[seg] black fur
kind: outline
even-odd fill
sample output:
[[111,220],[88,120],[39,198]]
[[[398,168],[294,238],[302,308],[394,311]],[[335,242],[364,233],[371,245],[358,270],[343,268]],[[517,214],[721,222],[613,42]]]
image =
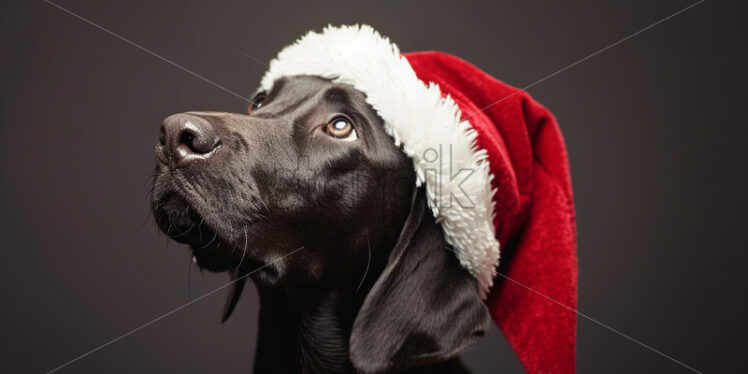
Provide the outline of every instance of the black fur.
[[[194,116],[207,120],[221,143],[210,156],[184,167],[175,167],[169,160],[174,156],[160,144],[157,148],[167,162],[157,162],[151,205],[159,227],[175,240],[188,244],[199,265],[213,271],[230,271],[234,278],[249,274],[259,289],[261,307],[255,373],[294,373],[372,373],[408,370],[412,372],[460,372],[465,370],[455,356],[476,342],[488,327],[489,315],[478,294],[476,282],[458,263],[452,252],[446,250],[443,234],[426,205],[423,191],[415,188],[415,175],[412,163],[385,132],[382,121],[366,103],[364,95],[353,88],[313,77],[296,77],[279,80],[260,107],[248,114],[192,112]],[[352,121],[359,140],[341,142],[322,131],[330,120],[342,114]],[[229,317],[244,284],[239,280],[226,306]]]

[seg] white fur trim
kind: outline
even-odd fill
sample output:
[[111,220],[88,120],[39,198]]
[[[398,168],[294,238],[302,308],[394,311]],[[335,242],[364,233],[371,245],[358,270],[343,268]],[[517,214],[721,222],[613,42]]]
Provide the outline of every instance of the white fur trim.
[[481,295],[485,298],[492,284],[499,258],[499,244],[495,234],[492,220],[494,211],[487,153],[476,146],[476,133],[468,121],[460,121],[461,111],[451,97],[444,97],[438,85],[419,80],[407,59],[401,56],[398,47],[368,25],[335,27],[329,26],[320,33],[310,32],[291,45],[283,49],[272,62],[261,83],[261,89],[270,90],[276,79],[284,76],[311,75],[350,85],[366,94],[366,100],[385,121],[385,130],[413,161],[419,185],[425,182],[429,207],[444,230],[446,242],[453,247],[460,262],[478,281]]

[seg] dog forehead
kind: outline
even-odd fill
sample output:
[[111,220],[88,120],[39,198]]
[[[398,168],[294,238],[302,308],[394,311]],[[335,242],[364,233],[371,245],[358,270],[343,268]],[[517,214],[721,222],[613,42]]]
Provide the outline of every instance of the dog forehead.
[[270,96],[303,95],[315,94],[327,88],[332,86],[332,82],[326,79],[314,76],[286,76],[277,79],[269,92]]
[[307,97],[314,98],[335,104],[352,105],[352,101],[365,102],[365,94],[350,85],[332,82],[331,80],[315,76],[292,76],[279,78],[275,83],[270,92],[270,96],[274,96],[280,99]]

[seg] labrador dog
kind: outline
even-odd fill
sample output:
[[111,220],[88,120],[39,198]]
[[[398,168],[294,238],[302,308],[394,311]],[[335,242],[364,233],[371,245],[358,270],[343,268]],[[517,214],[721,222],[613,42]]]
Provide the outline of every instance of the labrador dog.
[[490,323],[489,313],[479,295],[475,279],[457,261],[427,205],[424,190],[416,185],[412,162],[386,133],[381,119],[365,101],[365,96],[354,88],[316,77],[298,76],[278,80],[271,91],[258,93],[247,113],[189,112],[172,115],[163,121],[156,150],[157,160],[151,200],[153,213],[161,230],[178,242],[188,244],[199,267],[213,271],[228,271],[235,280],[224,314],[224,321],[233,311],[247,276],[255,282],[260,298],[259,330],[254,373],[303,373],[466,372],[457,356],[482,338]]

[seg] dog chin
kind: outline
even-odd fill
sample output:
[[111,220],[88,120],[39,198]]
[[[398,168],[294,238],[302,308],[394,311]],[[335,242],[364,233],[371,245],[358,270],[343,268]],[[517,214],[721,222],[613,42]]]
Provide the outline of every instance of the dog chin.
[[238,264],[236,260],[215,251],[210,250],[206,248],[202,248],[191,246],[193,256],[193,260],[201,269],[205,269],[214,272],[221,272],[236,268]]
[[194,261],[200,268],[215,272],[220,272],[235,268],[239,261],[230,254],[241,253],[221,238],[216,231],[212,229],[206,219],[199,214],[185,198],[175,193],[166,193],[157,205],[154,214],[159,228],[172,239],[178,242],[189,245],[191,249]]

